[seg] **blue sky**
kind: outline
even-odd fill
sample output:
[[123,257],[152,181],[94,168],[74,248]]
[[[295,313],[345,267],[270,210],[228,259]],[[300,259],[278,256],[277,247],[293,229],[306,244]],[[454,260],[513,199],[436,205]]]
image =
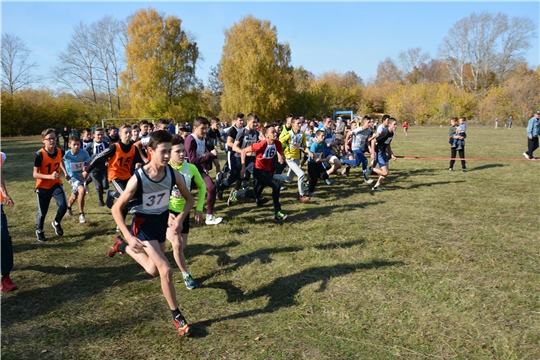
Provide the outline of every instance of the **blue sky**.
[[[37,72],[47,75],[57,61],[58,54],[65,50],[72,34],[73,27],[80,22],[90,24],[106,15],[111,15],[118,19],[123,19],[142,8],[152,7],[168,15],[175,15],[182,19],[184,29],[196,35],[200,51],[204,58],[197,71],[197,76],[206,82],[211,67],[219,62],[224,41],[223,30],[230,27],[245,16],[251,14],[258,18],[270,21],[277,29],[279,42],[288,42],[291,49],[293,67],[301,66],[317,75],[333,70],[340,72],[353,71],[366,80],[375,76],[378,63],[388,57],[397,60],[399,52],[419,46],[432,57],[437,57],[437,48],[452,26],[458,21],[474,12],[504,13],[511,17],[529,17],[538,24],[540,16],[539,1],[519,2],[369,2],[365,1],[329,2],[156,2],[149,1],[131,2],[24,2],[3,0],[2,5],[2,33],[11,33],[20,37],[33,52],[31,59],[39,65]],[[530,67],[536,68],[539,63],[539,43],[537,37],[525,55]],[[44,85],[55,88],[54,84],[49,82]]]

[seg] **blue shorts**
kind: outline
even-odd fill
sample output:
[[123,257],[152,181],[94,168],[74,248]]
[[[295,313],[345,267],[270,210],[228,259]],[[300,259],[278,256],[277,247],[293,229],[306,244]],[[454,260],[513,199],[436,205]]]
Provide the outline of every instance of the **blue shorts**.
[[377,165],[380,169],[381,168],[388,165],[388,157],[386,152],[376,152]]
[[140,213],[136,213],[133,218],[131,229],[131,234],[139,239],[139,240],[144,241],[156,240],[161,243],[166,241],[166,232],[168,225],[168,220],[169,212],[166,211],[158,215],[152,215]]

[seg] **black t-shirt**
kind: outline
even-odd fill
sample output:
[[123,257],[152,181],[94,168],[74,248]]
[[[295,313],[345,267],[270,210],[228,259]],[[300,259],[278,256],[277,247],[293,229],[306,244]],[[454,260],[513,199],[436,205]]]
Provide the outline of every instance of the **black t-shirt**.
[[[238,132],[238,128],[235,127],[237,126],[233,126],[229,129],[227,137],[231,137],[232,138],[232,142],[234,143],[236,139]],[[231,151],[232,152],[233,150],[227,147],[227,151]]]
[[207,131],[206,142],[206,148],[210,151],[214,149],[216,147],[218,138],[219,138],[220,134],[219,130],[215,130],[211,128],[210,127]]
[[387,128],[384,128],[381,133],[377,136],[376,141],[377,141],[376,146],[376,151],[379,152],[386,152],[387,147],[391,142],[393,138],[394,133],[393,132],[389,132]]

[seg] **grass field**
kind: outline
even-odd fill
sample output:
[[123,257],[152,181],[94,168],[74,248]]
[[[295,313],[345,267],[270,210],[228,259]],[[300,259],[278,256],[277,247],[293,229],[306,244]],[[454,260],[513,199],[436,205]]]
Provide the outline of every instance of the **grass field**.
[[[273,221],[271,204],[261,208],[246,202],[230,207],[218,201],[215,215],[226,218],[219,226],[192,227],[186,255],[191,272],[202,287],[192,291],[186,290],[177,267],[173,265],[181,310],[195,330],[190,338],[178,337],[157,278],[150,277],[129,256],[106,257],[106,253],[116,233],[113,219],[106,209],[98,207],[93,187],[87,201],[87,225],[80,225],[76,217],[63,219],[65,237],[56,237],[50,225],[57,207],[53,203],[46,220],[47,243],[38,243],[34,235],[37,210],[32,174],[33,154],[40,146],[40,141],[2,141],[2,150],[9,156],[2,170],[16,207],[5,209],[14,246],[15,266],[11,277],[21,290],[2,295],[2,359],[392,359],[398,357],[410,359],[540,359],[540,162],[522,161],[526,144],[525,129],[497,129],[469,126],[465,155],[477,158],[514,158],[518,161],[470,161],[464,174],[458,162],[453,173],[448,173],[448,162],[401,159],[391,163],[391,173],[380,193],[374,193],[361,181],[359,169],[353,169],[350,177],[333,177],[333,186],[321,185],[316,200],[308,204],[297,203],[294,183],[282,195],[282,208],[289,217],[282,225]],[[392,144],[396,155],[448,157],[447,127],[412,128],[407,138],[400,132]],[[169,245],[167,255],[174,264]]]

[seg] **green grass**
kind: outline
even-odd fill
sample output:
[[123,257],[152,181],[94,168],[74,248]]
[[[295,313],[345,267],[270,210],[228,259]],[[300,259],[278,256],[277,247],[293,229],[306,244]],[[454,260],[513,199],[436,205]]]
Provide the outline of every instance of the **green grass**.
[[[481,359],[540,359],[540,189],[540,162],[521,161],[527,143],[523,128],[496,130],[469,126],[466,150],[468,157],[514,158],[520,161],[471,161],[467,165],[469,172],[461,173],[458,161],[455,173],[448,173],[448,161],[399,159],[391,164],[391,172],[380,193],[374,193],[361,181],[359,169],[352,169],[350,178],[335,177],[333,186],[320,185],[315,202],[300,205],[296,200],[296,186],[292,183],[282,195],[283,212],[290,215],[283,225],[273,221],[271,204],[261,208],[243,201],[230,208],[218,201],[215,214],[225,218],[223,225],[192,228],[186,254],[191,272],[202,287],[188,292],[174,264],[179,306],[195,330],[191,338],[180,338],[176,333],[157,278],[150,277],[129,256],[106,257],[106,253],[116,233],[111,214],[98,206],[93,187],[87,202],[87,225],[80,225],[76,218],[64,218],[65,237],[56,237],[50,225],[57,207],[51,205],[46,224],[47,243],[37,243],[34,233],[37,209],[32,174],[33,153],[41,146],[37,141],[3,141],[2,150],[9,156],[2,172],[17,206],[5,209],[14,245],[15,267],[11,275],[21,290],[2,295],[2,359],[390,359],[394,358]],[[400,132],[392,144],[396,154],[436,157],[448,157],[447,127],[411,128],[408,138]],[[173,261],[170,245],[166,255]]]

